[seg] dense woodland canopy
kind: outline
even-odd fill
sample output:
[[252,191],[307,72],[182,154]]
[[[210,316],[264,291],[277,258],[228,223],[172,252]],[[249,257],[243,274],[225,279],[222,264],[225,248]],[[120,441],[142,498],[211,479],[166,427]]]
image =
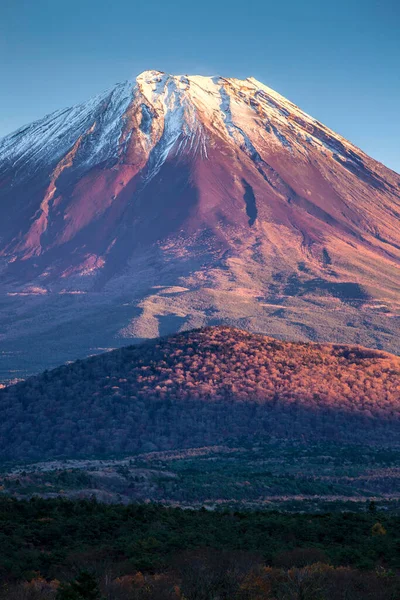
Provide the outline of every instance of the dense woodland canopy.
[[348,346],[285,342],[227,327],[216,327],[192,331],[121,349],[61,367],[0,391],[0,455],[5,459],[30,459],[60,456],[87,456],[158,450],[213,444],[233,437],[270,436],[396,443],[400,432],[400,358],[380,351]]
[[0,600],[186,600],[398,600],[400,592],[400,517],[369,510],[362,514],[284,514],[277,512],[225,512],[182,510],[150,505],[111,506],[90,501],[75,501],[34,499],[29,502],[0,499],[1,554],[0,571]]

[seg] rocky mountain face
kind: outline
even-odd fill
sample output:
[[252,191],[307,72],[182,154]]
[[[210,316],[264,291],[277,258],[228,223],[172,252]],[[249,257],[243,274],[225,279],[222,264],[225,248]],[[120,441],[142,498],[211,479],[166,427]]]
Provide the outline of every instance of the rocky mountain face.
[[241,80],[218,77],[176,76],[149,70],[82,105],[57,112],[0,140],[0,337],[2,344],[0,379],[12,378],[107,348],[187,328],[226,322],[287,339],[356,343],[400,353],[399,331],[400,303],[400,176],[372,159],[280,95],[252,78]]

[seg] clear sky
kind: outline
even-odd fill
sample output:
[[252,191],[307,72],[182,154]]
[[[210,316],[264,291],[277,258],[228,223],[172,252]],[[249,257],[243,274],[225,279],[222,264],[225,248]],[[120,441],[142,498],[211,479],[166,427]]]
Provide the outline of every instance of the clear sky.
[[298,104],[301,108],[350,140],[372,156],[400,173],[400,2],[396,0],[239,0],[202,0],[195,2],[187,0],[0,0],[0,136],[57,109],[83,101],[120,81],[128,79],[147,69],[155,69],[177,74],[219,75],[243,78],[253,76]]

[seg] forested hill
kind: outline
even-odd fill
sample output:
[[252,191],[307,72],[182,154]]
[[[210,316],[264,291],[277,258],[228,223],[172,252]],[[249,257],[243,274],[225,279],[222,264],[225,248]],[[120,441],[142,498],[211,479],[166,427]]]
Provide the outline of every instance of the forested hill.
[[224,326],[195,330],[117,350],[57,368],[0,391],[0,456],[4,459],[27,459],[115,454],[199,446],[217,443],[232,438],[252,439],[256,436],[295,437],[344,441],[380,442],[396,444],[400,438],[400,358],[383,352],[358,347],[286,342]]

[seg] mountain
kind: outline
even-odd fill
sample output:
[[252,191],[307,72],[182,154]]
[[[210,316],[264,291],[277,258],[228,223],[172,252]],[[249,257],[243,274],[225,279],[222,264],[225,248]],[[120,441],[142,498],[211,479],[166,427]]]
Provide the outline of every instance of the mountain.
[[400,429],[400,358],[380,351],[357,347],[285,342],[227,327],[221,326],[191,331],[125,348],[73,363],[0,390],[0,456],[4,459],[39,459],[61,457],[82,457],[188,448],[218,444],[234,439],[257,441],[271,438],[334,441],[398,446]]
[[357,343],[399,353],[400,177],[254,78],[242,80],[219,77],[173,76],[156,71],[149,71],[77,107],[59,111],[0,140],[0,295],[1,376],[5,380],[104,349],[189,328],[225,323],[287,339]]

